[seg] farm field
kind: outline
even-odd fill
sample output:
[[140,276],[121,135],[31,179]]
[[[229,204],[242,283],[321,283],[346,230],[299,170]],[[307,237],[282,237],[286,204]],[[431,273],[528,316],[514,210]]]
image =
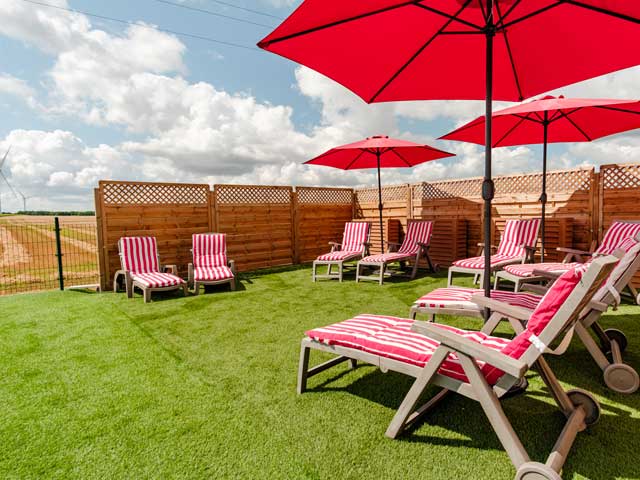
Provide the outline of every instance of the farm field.
[[[56,253],[56,237],[53,216],[7,215],[0,217],[0,295],[38,290],[54,289],[59,287],[58,264]],[[98,280],[96,220],[94,216],[59,216],[64,286],[95,284]]]

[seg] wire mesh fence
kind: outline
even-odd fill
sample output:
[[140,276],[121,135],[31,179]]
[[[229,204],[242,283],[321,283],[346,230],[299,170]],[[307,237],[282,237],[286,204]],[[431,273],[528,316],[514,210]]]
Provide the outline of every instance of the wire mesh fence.
[[80,220],[64,218],[59,221],[51,217],[32,221],[9,217],[0,220],[0,295],[24,292],[98,284],[99,280],[99,272],[97,258],[97,234],[94,218]]

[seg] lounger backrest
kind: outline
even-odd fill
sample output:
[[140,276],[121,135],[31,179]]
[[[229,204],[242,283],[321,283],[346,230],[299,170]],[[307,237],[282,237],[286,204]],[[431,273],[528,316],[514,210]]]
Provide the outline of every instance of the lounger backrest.
[[[616,252],[624,252],[622,256],[609,276],[594,296],[594,300],[609,304],[619,301],[619,295],[624,289],[640,267],[640,234],[637,235],[639,239],[633,238],[628,238],[622,242]],[[612,294],[611,289],[618,293]]]
[[[573,269],[566,272],[549,289],[532,314],[524,331],[518,335],[502,349],[500,353],[523,360],[528,366],[532,366],[549,344],[574,323],[612,270],[618,259],[612,256],[597,259],[590,263],[588,269]],[[498,368],[485,366],[483,371],[488,381],[495,383],[504,374]]]
[[122,268],[127,271],[134,273],[141,273],[158,272],[159,270],[157,245],[155,237],[122,237],[118,242]]
[[417,253],[420,247],[419,243],[429,245],[433,229],[433,223],[430,221],[409,221],[407,227],[407,231],[402,244],[398,251],[400,253],[414,254]]
[[635,238],[640,232],[640,223],[619,221],[615,221],[606,232],[600,245],[594,253],[601,255],[609,255],[619,248],[621,243],[628,238]]
[[362,251],[364,248],[364,244],[368,241],[369,233],[369,222],[346,222],[343,236],[342,247],[342,251]]
[[526,220],[507,220],[506,226],[496,253],[500,255],[519,257],[526,256],[526,251],[525,246],[535,246],[537,241],[540,224],[540,219],[528,219]]
[[218,267],[227,265],[226,244],[226,234],[209,233],[211,234],[195,234],[192,236],[193,248],[193,264],[197,267]]

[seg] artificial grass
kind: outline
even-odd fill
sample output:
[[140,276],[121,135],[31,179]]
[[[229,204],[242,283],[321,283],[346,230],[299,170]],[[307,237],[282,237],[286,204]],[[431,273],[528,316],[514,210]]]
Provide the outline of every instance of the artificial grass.
[[[239,291],[229,293],[224,288],[210,294],[184,298],[173,294],[154,294],[154,301],[146,306],[138,295],[131,301],[123,294],[92,294],[70,291],[0,297],[0,478],[217,478],[322,479],[363,478],[488,479],[513,478],[514,470],[477,403],[452,396],[432,413],[421,426],[394,442],[383,436],[412,379],[366,366],[349,371],[345,364],[309,379],[310,392],[297,396],[295,389],[300,340],[307,329],[339,321],[364,312],[406,316],[414,298],[445,283],[443,275],[389,283],[311,282],[308,268],[257,275],[243,275]],[[603,385],[600,371],[577,340],[566,355],[548,360],[565,385],[585,388],[598,396],[604,412],[599,423],[579,436],[564,468],[563,478],[618,479],[639,477],[640,467],[634,444],[640,432],[640,402],[638,394],[627,396],[611,393]],[[504,401],[504,408],[534,460],[544,461],[564,421],[539,378],[531,373],[529,394]],[[606,316],[603,324],[623,329],[630,341],[624,358],[633,366],[640,369],[640,307],[627,305]],[[479,320],[448,318],[449,324],[478,329]]]

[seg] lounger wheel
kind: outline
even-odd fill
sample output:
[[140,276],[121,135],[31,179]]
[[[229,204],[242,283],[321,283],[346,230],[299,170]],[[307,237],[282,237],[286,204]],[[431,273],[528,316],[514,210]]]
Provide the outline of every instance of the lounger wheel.
[[638,373],[630,366],[623,363],[612,363],[604,369],[604,381],[608,388],[618,393],[627,394],[631,394],[638,390],[640,383],[640,379]]
[[603,332],[606,334],[610,341],[616,341],[619,347],[621,353],[625,351],[628,343],[626,336],[623,332],[617,329],[607,329]]
[[526,462],[518,468],[515,479],[518,480],[561,480],[562,477],[554,470],[546,465],[538,462]]
[[581,389],[573,389],[568,391],[567,390],[567,395],[574,406],[583,408],[585,412],[585,417],[584,421],[587,426],[590,426],[596,423],[599,419],[601,412],[600,405],[593,395],[586,391]]

